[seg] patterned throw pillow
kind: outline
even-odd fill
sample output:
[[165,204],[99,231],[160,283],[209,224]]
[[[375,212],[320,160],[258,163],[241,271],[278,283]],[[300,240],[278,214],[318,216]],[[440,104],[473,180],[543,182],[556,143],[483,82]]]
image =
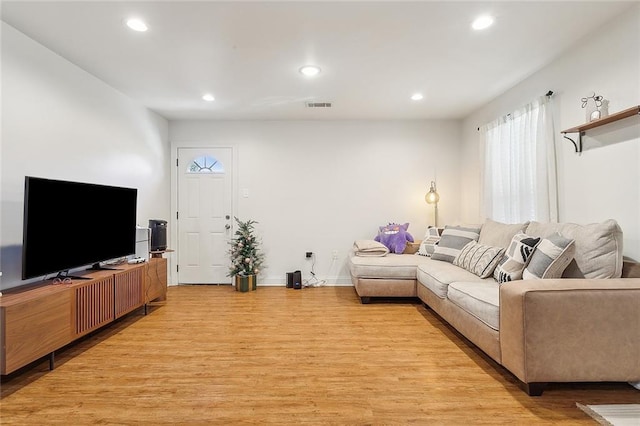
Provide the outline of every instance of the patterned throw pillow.
[[518,233],[513,238],[502,259],[494,271],[494,278],[500,283],[522,279],[522,275],[529,259],[533,253],[537,245],[540,241],[540,238],[535,238],[523,233]]
[[480,227],[476,225],[469,225],[465,226],[446,226],[442,234],[440,241],[436,247],[431,259],[445,261],[451,263],[453,262],[463,248],[471,241],[477,241],[479,237]]
[[561,278],[564,271],[574,257],[575,253],[575,245],[573,239],[565,238],[557,232],[541,241],[536,248],[528,264],[523,273],[523,279],[532,279]]
[[430,226],[427,230],[424,238],[421,243],[417,253],[418,255],[427,256],[431,256],[434,251],[436,246],[440,240],[443,229]]
[[477,275],[482,278],[487,278],[492,274],[496,266],[501,259],[504,249],[499,247],[494,247],[477,243],[476,241],[471,241],[465,246],[453,262],[454,265],[461,267]]

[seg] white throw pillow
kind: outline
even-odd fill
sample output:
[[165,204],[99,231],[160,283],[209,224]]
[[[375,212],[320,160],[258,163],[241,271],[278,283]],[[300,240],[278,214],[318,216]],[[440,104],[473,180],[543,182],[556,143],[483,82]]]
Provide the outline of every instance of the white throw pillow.
[[426,232],[425,236],[420,245],[417,253],[418,255],[427,256],[431,256],[434,251],[436,246],[440,240],[442,231],[442,228],[429,227]]
[[436,247],[431,259],[445,261],[453,264],[453,262],[460,252],[470,241],[477,241],[479,237],[481,227],[477,225],[467,225],[463,226],[446,226],[442,234],[440,241]]
[[464,247],[452,264],[463,268],[477,275],[481,278],[487,278],[492,274],[496,266],[502,258],[504,249],[500,247],[494,247],[477,243],[476,241],[471,241]]
[[574,239],[565,238],[557,232],[547,238],[543,239],[536,247],[523,273],[523,279],[532,279],[561,278],[564,271],[574,257],[575,251]]
[[518,233],[513,238],[502,259],[494,271],[494,278],[500,283],[522,279],[522,275],[529,259],[533,253],[537,244],[539,243],[541,238],[535,238],[523,233]]

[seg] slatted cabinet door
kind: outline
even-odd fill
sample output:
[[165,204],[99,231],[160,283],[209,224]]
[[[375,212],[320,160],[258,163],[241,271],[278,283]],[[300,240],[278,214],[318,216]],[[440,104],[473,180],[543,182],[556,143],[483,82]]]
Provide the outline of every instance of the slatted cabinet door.
[[146,269],[142,267],[115,273],[114,276],[115,298],[115,318],[118,318],[130,312],[144,304],[143,295],[143,270]]
[[99,328],[115,319],[114,304],[114,276],[110,275],[103,278],[98,278],[74,287],[75,307],[75,338],[79,337]]

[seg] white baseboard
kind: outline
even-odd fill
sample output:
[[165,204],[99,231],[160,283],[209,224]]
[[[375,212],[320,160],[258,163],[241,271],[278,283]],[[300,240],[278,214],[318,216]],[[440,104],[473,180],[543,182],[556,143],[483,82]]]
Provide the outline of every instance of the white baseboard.
[[[349,282],[348,284],[346,283],[326,283],[322,285],[316,287],[353,287],[353,284]],[[266,283],[259,281],[258,280],[257,286],[262,287],[286,287],[286,285],[281,283]]]
[[[258,280],[257,286],[272,287],[284,287],[287,285],[281,282],[267,282]],[[330,287],[351,287],[354,285],[350,282],[328,282],[321,286]],[[181,284],[173,283],[168,285],[168,287],[177,286]],[[233,284],[222,284],[231,286]],[[188,284],[191,285],[193,284]]]
[[[322,286],[352,286],[351,277],[334,277],[326,278],[319,277],[319,279],[324,279],[326,283]],[[257,286],[287,286],[283,278],[277,277],[259,277]]]
[[[322,286],[331,287],[352,287],[353,285],[350,277],[333,277],[325,279],[326,283]],[[257,285],[267,287],[284,287],[287,285],[282,278],[270,277],[258,277]],[[174,283],[172,284],[168,284],[168,286],[176,286],[180,284]]]

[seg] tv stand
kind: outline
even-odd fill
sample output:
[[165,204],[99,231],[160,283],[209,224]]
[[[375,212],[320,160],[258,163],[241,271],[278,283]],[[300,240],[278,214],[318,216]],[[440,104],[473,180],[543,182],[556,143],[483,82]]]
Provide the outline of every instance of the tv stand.
[[167,285],[167,266],[166,259],[156,259],[150,264],[120,265],[120,271],[92,271],[85,276],[76,278],[68,275],[60,274],[60,278],[70,278],[72,282],[62,285],[54,284],[49,280],[8,289],[0,299],[0,375],[7,375],[39,359],[48,358],[50,370],[54,368],[54,352],[83,336],[110,324],[117,319],[142,307],[154,300],[165,300]]

